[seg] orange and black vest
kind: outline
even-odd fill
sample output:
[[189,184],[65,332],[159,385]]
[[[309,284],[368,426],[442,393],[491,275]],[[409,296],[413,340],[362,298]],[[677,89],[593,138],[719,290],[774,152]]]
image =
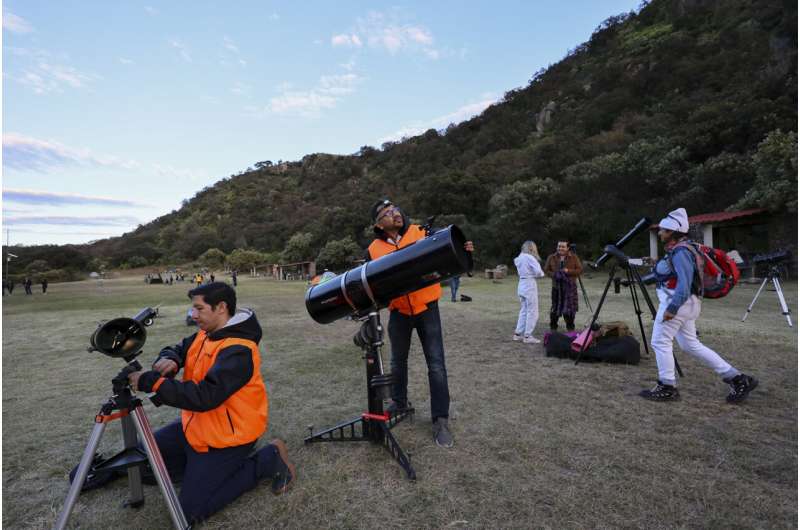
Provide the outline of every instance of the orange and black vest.
[[[438,300],[441,296],[441,286],[437,283],[394,299],[390,302],[389,310],[397,310],[406,315],[413,315],[421,313],[427,310],[427,304]],[[368,248],[370,258],[374,260],[405,247],[425,237],[425,231],[418,225],[411,224],[402,236],[398,245],[380,238],[375,239]]]
[[182,410],[181,416],[184,433],[188,442],[197,452],[207,452],[209,447],[220,448],[243,445],[254,441],[265,432],[268,422],[268,398],[260,370],[260,356],[257,344],[251,340],[236,338],[225,338],[215,341],[210,339],[204,331],[200,330],[187,351],[183,377],[184,382],[192,381],[199,384],[213,365],[220,351],[228,346],[239,345],[249,348],[252,356],[253,372],[249,381],[215,409],[204,412]]

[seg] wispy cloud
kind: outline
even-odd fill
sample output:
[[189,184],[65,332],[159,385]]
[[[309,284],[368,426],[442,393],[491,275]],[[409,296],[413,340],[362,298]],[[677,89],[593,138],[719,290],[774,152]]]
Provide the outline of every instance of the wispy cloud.
[[144,6],[144,9],[147,14],[151,16],[155,16],[159,14],[159,10],[153,7],[148,5],[149,6]]
[[295,115],[307,117],[317,116],[322,110],[334,108],[342,97],[355,91],[356,86],[364,79],[353,73],[346,74],[321,76],[316,87],[309,90],[295,90],[288,84],[283,84],[280,88],[282,94],[272,98],[264,108],[248,107],[245,110],[252,115],[277,114],[282,115]]
[[245,83],[236,81],[231,89],[231,93],[238,96],[249,96],[252,88],[251,86]]
[[13,33],[24,34],[35,31],[27,20],[8,11],[3,11],[3,19],[2,26],[4,30],[7,30]]
[[222,42],[224,49],[222,55],[221,64],[226,66],[229,62],[234,62],[242,67],[247,67],[247,61],[241,57],[241,53],[239,48],[233,40],[228,36],[223,36]]
[[122,64],[126,65],[130,65],[134,64],[134,61],[130,59],[122,57],[119,57],[119,62]]
[[388,51],[391,55],[402,51],[419,52],[431,59],[437,59],[441,57],[441,53],[434,46],[434,38],[432,32],[423,26],[399,22],[394,14],[390,13],[371,12],[365,17],[357,19],[354,30],[333,35],[331,39],[331,45],[335,47],[360,48],[365,44],[371,48]]
[[137,225],[141,222],[137,218],[130,216],[22,216],[8,216],[3,219],[5,225],[55,225],[78,226],[107,226],[128,227]]
[[269,19],[273,21],[276,21],[280,19],[280,17],[278,13],[277,12],[273,12],[270,16]]
[[[60,206],[71,205],[95,205],[109,207],[147,207],[148,205],[132,201],[107,197],[65,193],[47,192],[35,190],[17,189],[3,189],[2,194],[4,201],[36,205]],[[9,213],[10,211],[4,208],[3,213]]]
[[387,136],[377,140],[377,144],[380,145],[388,141],[396,141],[406,138],[418,135],[431,128],[438,129],[442,129],[451,124],[456,124],[474,117],[499,100],[499,98],[489,94],[485,94],[480,101],[464,105],[453,112],[442,116],[437,117],[427,122],[407,125]]
[[13,61],[11,67],[6,68],[6,77],[30,88],[37,94],[58,93],[63,92],[63,88],[84,89],[90,86],[92,82],[101,79],[100,75],[83,72],[62,62],[67,58],[62,56],[56,57],[51,53],[45,50],[32,49],[16,47],[7,48],[22,64],[18,67]]
[[3,135],[3,167],[26,171],[45,171],[61,167],[75,165],[90,167],[109,167],[129,170],[138,168],[140,164],[131,160],[125,160],[112,156],[98,155],[94,154],[87,149],[75,149],[56,142],[34,138],[11,132]]
[[340,34],[334,35],[331,39],[331,44],[335,47],[340,46],[351,47],[355,47],[359,48],[363,45],[359,36],[355,34]]
[[180,56],[185,62],[192,63],[192,58],[186,45],[181,41],[177,39],[170,39],[169,42],[170,46],[177,50]]
[[203,171],[181,168],[177,168],[168,164],[153,164],[153,169],[156,175],[164,178],[186,180],[195,181],[208,178],[208,175]]

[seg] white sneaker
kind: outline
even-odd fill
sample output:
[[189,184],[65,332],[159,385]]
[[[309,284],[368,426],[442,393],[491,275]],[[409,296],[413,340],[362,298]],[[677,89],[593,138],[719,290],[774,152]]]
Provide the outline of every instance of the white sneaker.
[[524,343],[529,344],[538,344],[542,342],[538,339],[532,336],[525,336],[523,340]]
[[515,332],[512,338],[512,341],[521,341],[523,340],[523,336],[516,333]]

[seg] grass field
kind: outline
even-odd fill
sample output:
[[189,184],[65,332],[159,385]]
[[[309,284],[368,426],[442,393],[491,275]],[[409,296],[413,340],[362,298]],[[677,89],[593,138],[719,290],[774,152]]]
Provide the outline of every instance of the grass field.
[[[366,406],[363,360],[350,340],[358,325],[346,320],[323,326],[308,318],[303,302],[304,284],[241,278],[239,303],[256,310],[263,327],[262,366],[270,397],[270,427],[261,442],[284,437],[299,471],[297,485],[289,494],[275,499],[265,483],[210,519],[203,528],[623,528],[797,528],[797,333],[781,317],[775,292],[764,292],[746,323],[739,322],[757,286],[740,285],[724,300],[705,302],[699,325],[703,341],[739,368],[760,378],[761,385],[742,406],[725,404],[726,387],[710,370],[678,351],[686,376],[681,382],[682,402],[653,404],[638,397],[636,392],[653,383],[657,372],[652,356],[637,366],[582,364],[546,357],[541,346],[510,342],[518,308],[513,278],[499,283],[465,277],[460,291],[475,298],[471,303],[450,303],[447,288],[441,304],[451,395],[451,426],[457,442],[451,450],[438,449],[431,440],[428,391],[424,360],[416,338],[411,352],[409,394],[418,411],[413,423],[402,423],[392,431],[411,456],[419,479],[412,483],[381,448],[367,444],[302,444],[310,423],[319,429],[359,414]],[[3,528],[50,528],[68,491],[67,473],[79,460],[99,407],[109,395],[111,380],[123,362],[85,350],[98,321],[135,314],[142,307],[161,303],[161,316],[149,330],[142,362],[148,365],[161,347],[193,332],[184,323],[187,284],[146,286],[137,278],[52,285],[49,294],[28,296],[19,291],[3,299],[2,411]],[[120,507],[128,495],[125,479],[79,497],[70,521],[73,528],[166,528],[172,525],[157,487],[145,487],[146,505],[138,511]],[[639,334],[630,299],[610,293],[600,321],[625,319]],[[154,429],[177,417],[177,410],[146,403],[145,407]],[[101,447],[109,455],[122,445],[118,425],[108,428]],[[593,303],[598,300],[606,276],[584,279]],[[794,317],[797,313],[797,284],[783,285]],[[539,308],[544,314],[550,304],[542,295]],[[578,321],[588,320],[589,312],[582,306]],[[549,294],[549,283],[540,281],[540,292]]]

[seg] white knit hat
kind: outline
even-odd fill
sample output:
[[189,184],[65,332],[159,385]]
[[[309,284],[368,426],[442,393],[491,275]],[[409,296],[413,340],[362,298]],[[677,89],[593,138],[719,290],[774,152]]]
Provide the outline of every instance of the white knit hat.
[[660,221],[658,227],[683,233],[688,233],[689,229],[688,214],[684,208],[679,208],[669,213],[665,218]]

